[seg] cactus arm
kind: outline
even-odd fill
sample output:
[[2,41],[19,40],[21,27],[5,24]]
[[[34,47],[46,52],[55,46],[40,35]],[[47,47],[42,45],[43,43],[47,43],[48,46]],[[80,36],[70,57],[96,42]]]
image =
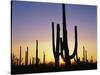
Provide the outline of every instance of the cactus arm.
[[77,39],[77,26],[75,26],[75,44],[74,51],[70,57],[70,59],[74,58],[75,56],[76,53],[77,55],[77,48],[78,44]]
[[54,30],[54,22],[52,22],[52,40],[53,52],[55,58],[56,56],[55,45],[55,41]]

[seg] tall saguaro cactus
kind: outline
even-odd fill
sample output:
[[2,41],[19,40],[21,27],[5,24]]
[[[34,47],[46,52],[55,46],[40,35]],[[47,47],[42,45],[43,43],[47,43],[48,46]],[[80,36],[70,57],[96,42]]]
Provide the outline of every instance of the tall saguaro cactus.
[[[62,58],[65,63],[66,67],[70,67],[71,63],[71,59],[75,57],[75,55],[78,59],[77,50],[78,45],[77,38],[77,26],[74,27],[75,33],[75,45],[74,50],[72,54],[73,55],[69,55],[68,41],[67,31],[66,24],[66,17],[65,6],[66,5],[62,4],[62,16],[63,20],[62,18],[63,28],[63,37],[60,37],[60,26],[61,25],[57,24],[57,28],[56,39],[56,49],[55,46],[55,42],[54,29],[54,22],[52,22],[52,38],[53,52],[55,60],[55,66],[59,66],[59,56],[61,55]],[[59,51],[59,46],[61,48]]]
[[70,67],[71,63],[71,61],[70,60],[75,57],[75,56],[77,53],[77,48],[78,44],[77,39],[77,26],[75,26],[75,45],[74,50],[72,54],[73,55],[69,55],[68,41],[67,31],[66,26],[66,16],[65,12],[66,14],[65,10],[65,6],[66,5],[62,4],[62,11],[63,21],[62,19],[63,23],[63,40],[61,37],[61,56],[62,58],[65,62],[66,67]]
[[56,48],[55,46],[55,42],[54,29],[54,22],[52,22],[52,41],[53,51],[55,62],[55,66],[58,67],[59,67],[59,44],[60,32],[60,27],[58,23],[57,25],[57,30],[56,34],[57,32],[56,39]]
[[36,40],[36,64],[37,66],[39,62],[38,61],[38,40]]

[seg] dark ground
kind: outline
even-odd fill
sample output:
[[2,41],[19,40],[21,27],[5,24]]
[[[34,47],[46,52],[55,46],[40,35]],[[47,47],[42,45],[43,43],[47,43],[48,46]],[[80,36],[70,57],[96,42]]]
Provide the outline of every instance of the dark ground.
[[71,65],[70,68],[63,67],[65,66],[63,65],[58,68],[54,67],[54,64],[40,64],[36,66],[35,64],[33,65],[26,66],[22,65],[24,66],[11,65],[11,74],[20,74],[33,73],[39,73],[52,72],[56,72],[67,71],[71,71],[84,70],[88,70],[97,69],[97,63],[91,63],[93,64],[89,63],[80,63],[82,64],[77,64],[79,65],[75,64]]

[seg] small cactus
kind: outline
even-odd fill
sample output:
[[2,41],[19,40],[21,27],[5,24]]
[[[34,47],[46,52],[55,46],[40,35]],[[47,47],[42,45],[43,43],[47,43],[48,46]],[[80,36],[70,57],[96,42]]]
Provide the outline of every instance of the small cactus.
[[30,59],[30,66],[31,64],[31,57]]
[[32,57],[32,64],[34,64],[34,57]]
[[45,52],[43,50],[43,64],[45,64]]
[[36,40],[36,65],[40,64],[39,63],[38,56],[38,40]]
[[20,47],[20,52],[19,61],[19,65],[21,65],[23,58],[22,60],[22,56],[21,53],[22,55],[21,50],[21,45]]
[[28,63],[28,46],[27,49],[25,53],[25,64],[27,67]]
[[93,63],[93,56],[91,56],[91,60],[90,63]]

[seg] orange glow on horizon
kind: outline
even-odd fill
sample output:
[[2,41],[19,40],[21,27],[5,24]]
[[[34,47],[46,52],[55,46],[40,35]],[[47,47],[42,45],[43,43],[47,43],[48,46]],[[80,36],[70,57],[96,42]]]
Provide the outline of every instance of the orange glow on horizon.
[[[52,48],[52,44],[49,42],[40,42],[39,40],[39,49],[38,47],[39,52],[38,56],[40,59],[40,63],[43,63],[43,51],[45,51],[45,56],[46,60],[45,58],[46,63],[53,62],[54,62],[54,58]],[[91,56],[93,56],[93,62],[94,62],[98,61],[96,60],[97,58],[96,54],[97,56],[96,51],[96,44],[94,43],[89,42],[91,43],[86,42],[88,43],[84,42],[86,43],[80,42],[79,41],[78,50],[78,55],[80,58],[82,62],[83,52],[83,45],[84,45],[88,53],[87,52],[87,57],[89,61],[91,60]],[[24,58],[23,63],[25,60],[25,52],[27,45],[29,48],[29,58],[28,62],[30,62],[30,58],[34,57],[35,59],[36,55],[36,51],[35,53],[36,47],[35,41],[34,43],[29,42],[28,41],[26,46],[26,43],[24,43],[21,45],[22,49],[22,57]],[[16,54],[16,55],[19,59],[19,50],[20,46],[18,42],[17,44],[12,44],[13,53]],[[73,51],[74,47],[74,43],[72,42],[69,43],[70,55],[71,55]],[[64,63],[62,59],[61,58],[60,56],[60,63]],[[72,62],[74,61],[73,59]]]

